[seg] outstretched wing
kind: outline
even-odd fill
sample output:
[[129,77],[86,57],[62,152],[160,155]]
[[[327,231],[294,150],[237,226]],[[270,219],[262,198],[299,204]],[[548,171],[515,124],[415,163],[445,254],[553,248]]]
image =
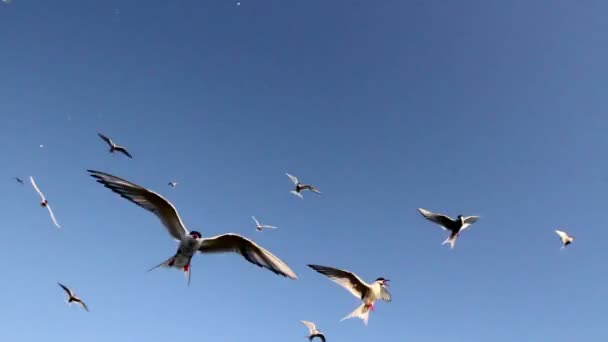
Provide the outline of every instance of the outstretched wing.
[[100,133],[98,133],[98,136],[103,140],[110,146],[113,146],[114,145],[111,139],[108,137]]
[[115,147],[115,150],[120,152],[127,156],[128,157],[132,159],[133,158],[129,152],[123,147],[121,146],[117,146],[119,147]]
[[463,230],[469,227],[474,223],[478,221],[480,217],[478,216],[470,216],[463,218],[464,223],[462,227],[461,226],[461,230]]
[[100,183],[122,197],[155,214],[161,221],[172,237],[180,241],[183,236],[187,235],[188,231],[174,206],[167,200],[158,194],[121,178],[102,172],[91,170],[87,171]]
[[254,221],[256,224],[256,226],[260,226],[260,224],[258,220],[253,216],[251,216]]
[[333,281],[346,289],[359,299],[363,299],[369,290],[369,286],[356,275],[351,272],[330,267],[318,265],[313,265],[309,264],[308,266],[314,270],[328,277]]
[[451,225],[453,221],[449,216],[432,212],[422,208],[418,208],[419,211],[426,219],[439,225],[446,230],[450,230],[446,227],[448,227]]
[[54,225],[58,228],[62,228],[61,227],[58,223],[52,210],[49,204],[47,204],[46,207],[47,208]]
[[69,297],[72,297],[73,295],[72,291],[66,286],[58,282],[57,284],[66,292]]
[[42,201],[44,201],[46,200],[44,195],[40,190],[37,185],[33,177],[34,176],[30,176],[30,180],[35,190],[39,195],[41,197]]
[[317,188],[312,185],[305,185],[301,188],[306,189],[307,189],[313,192],[318,194],[322,194]]
[[392,299],[392,297],[390,293],[385,287],[381,287],[381,294],[380,292],[381,299],[387,302],[390,302]]
[[307,321],[303,320],[301,320],[302,323],[307,326],[309,330],[309,334],[312,335],[316,332],[316,325],[312,322]]
[[557,230],[554,231],[559,235],[559,236],[564,244],[568,239],[569,237],[567,233],[563,231]]
[[297,279],[296,275],[287,264],[267,250],[259,246],[252,241],[236,234],[224,234],[215,237],[203,239],[199,249],[201,253],[220,253],[233,252],[241,254],[246,260],[256,265],[267,269],[279,275],[293,279]]
[[286,173],[286,174],[294,184],[295,185],[297,185],[299,182],[298,178],[288,173]]
[[78,303],[88,312],[89,312],[89,311],[88,307],[84,301],[79,298],[75,298],[74,301]]

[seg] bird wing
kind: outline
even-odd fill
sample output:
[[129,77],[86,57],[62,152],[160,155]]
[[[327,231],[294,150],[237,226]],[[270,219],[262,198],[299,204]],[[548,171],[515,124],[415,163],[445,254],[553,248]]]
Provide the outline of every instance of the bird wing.
[[421,208],[418,208],[419,212],[427,219],[439,225],[445,230],[449,230],[447,227],[454,221],[448,216],[442,214],[434,213],[425,209]]
[[461,226],[461,230],[463,230],[467,228],[473,224],[474,223],[478,221],[480,217],[478,216],[468,216],[463,219],[464,223],[462,227]]
[[49,204],[47,204],[46,207],[54,224],[57,228],[61,228],[61,227],[58,223],[52,210]]
[[330,278],[330,279],[343,287],[353,294],[357,298],[361,299],[365,297],[365,295],[369,289],[369,285],[362,281],[358,276],[351,272],[330,267],[317,265],[311,265],[307,265],[314,270]]
[[298,178],[288,173],[286,173],[286,174],[294,184],[295,185],[297,185],[299,182]]
[[23,180],[18,177],[14,177],[15,180],[19,183],[23,185],[24,184]]
[[84,301],[83,301],[79,298],[75,298],[74,301],[75,301],[81,305],[87,312],[89,311],[88,307]]
[[114,144],[110,138],[100,133],[98,133],[98,136],[103,140],[110,146],[113,146]]
[[295,191],[291,191],[292,194],[302,199],[303,199],[303,195],[300,193],[294,190]]
[[257,219],[253,216],[252,217],[252,218],[256,224],[256,226],[260,226],[260,224]]
[[278,227],[270,225],[262,225],[262,228],[271,229],[278,229]]
[[313,192],[318,194],[322,194],[317,188],[312,185],[305,185],[301,188],[306,189],[307,189]]
[[40,196],[43,202],[44,201],[46,200],[44,195],[40,190],[36,184],[34,179],[33,176],[30,176],[30,180],[35,190]]
[[115,146],[115,150],[123,153],[124,154],[128,157],[132,159],[133,158],[129,152],[123,147],[121,146],[117,146],[116,148]]
[[560,237],[563,242],[567,241],[568,237],[568,234],[566,232],[558,230],[555,230],[555,231]]
[[316,331],[316,325],[312,322],[307,321],[303,320],[301,320],[302,323],[307,326],[309,330],[309,334],[313,335]]
[[254,242],[236,234],[224,234],[215,237],[203,239],[199,251],[202,253],[218,253],[235,252],[240,254],[248,261],[256,265],[267,269],[279,275],[293,279],[297,279],[296,275],[287,264],[267,250],[256,244]]
[[390,293],[385,287],[381,287],[381,293],[380,291],[381,299],[387,302],[390,302],[392,299],[392,297]]
[[69,295],[67,296],[73,297],[73,294],[71,290],[66,286],[58,282],[58,285]]
[[180,241],[183,236],[187,235],[188,231],[174,206],[167,200],[158,194],[121,178],[102,172],[91,170],[87,170],[97,181],[122,197],[155,214],[167,229],[171,236]]

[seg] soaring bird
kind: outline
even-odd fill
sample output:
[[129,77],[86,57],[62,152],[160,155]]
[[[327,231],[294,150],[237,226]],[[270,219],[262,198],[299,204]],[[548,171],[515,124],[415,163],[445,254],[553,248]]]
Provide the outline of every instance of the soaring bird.
[[179,182],[172,181],[167,184],[172,187],[176,187],[178,183]]
[[341,320],[357,317],[363,320],[364,324],[367,325],[370,312],[375,310],[374,303],[377,299],[381,299],[387,302],[391,302],[391,296],[386,287],[388,286],[389,280],[381,277],[377,278],[373,283],[369,284],[360,279],[358,276],[351,272],[330,267],[311,264],[307,265],[314,270],[328,277],[333,281],[346,289],[356,297],[363,301],[363,304]]
[[295,189],[291,191],[291,193],[301,198],[303,198],[302,194],[301,193],[302,191],[307,190],[314,192],[318,194],[322,194],[321,193],[317,188],[312,185],[308,184],[304,184],[299,181],[298,178],[288,173],[286,173],[286,174],[294,184],[295,185]]
[[559,236],[561,238],[562,244],[562,249],[564,248],[570,244],[575,240],[575,237],[573,236],[568,235],[566,232],[558,230],[555,230],[555,231]]
[[449,236],[442,244],[450,243],[451,248],[454,248],[457,239],[461,231],[462,231],[477,221],[481,217],[477,216],[473,216],[463,217],[462,215],[458,215],[456,220],[455,220],[448,216],[441,214],[431,212],[425,209],[419,208],[419,212],[428,220],[437,224],[445,230],[447,230],[451,232]]
[[43,207],[46,207],[54,224],[57,228],[61,228],[57,221],[51,208],[43,193],[40,190],[36,184],[34,178],[30,175],[30,180],[32,185],[41,198],[41,203],[39,204]]
[[122,146],[116,144],[108,137],[98,132],[98,136],[107,143],[110,147],[109,153],[113,153],[117,151],[122,153],[128,157],[132,159],[132,157],[130,153]]
[[73,291],[66,286],[60,283],[57,284],[65,291],[68,296],[68,298],[67,303],[70,304],[74,302],[81,305],[86,311],[90,311],[89,310],[85,302],[81,300],[78,296],[75,295]]
[[301,322],[308,327],[309,331],[309,335],[308,337],[309,341],[311,341],[316,337],[318,337],[322,342],[326,342],[326,339],[324,335],[317,329],[315,323],[303,320]]
[[152,267],[149,271],[160,267],[175,267],[183,270],[190,284],[191,269],[190,264],[192,258],[197,251],[203,253],[220,253],[233,252],[241,254],[246,260],[258,266],[263,267],[279,275],[293,279],[297,279],[296,274],[290,269],[288,265],[270,252],[253,242],[239,235],[230,233],[204,239],[199,231],[189,231],[182,221],[175,207],[167,200],[158,194],[121,178],[103,172],[87,170],[98,182],[124,198],[153,213],[158,217],[169,233],[176,240],[180,242],[176,254],[157,266]]
[[258,220],[253,216],[252,217],[256,225],[256,229],[259,231],[261,231],[264,229],[278,229],[278,227],[269,225],[260,224]]
[[24,185],[24,181],[19,177],[13,177],[14,181],[15,180],[22,185]]

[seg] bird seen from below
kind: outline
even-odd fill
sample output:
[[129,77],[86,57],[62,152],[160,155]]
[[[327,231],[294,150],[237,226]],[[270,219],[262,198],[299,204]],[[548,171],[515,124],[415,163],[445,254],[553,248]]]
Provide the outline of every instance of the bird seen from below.
[[575,237],[567,234],[566,232],[559,230],[555,230],[555,231],[559,236],[562,242],[562,249],[566,247],[572,243],[575,239]]
[[35,190],[39,195],[41,197],[41,201],[40,205],[43,207],[47,208],[48,211],[50,215],[51,219],[53,223],[57,228],[61,228],[61,227],[58,223],[52,210],[48,202],[48,201],[38,187],[33,177],[31,176],[30,175],[30,180],[32,185]]
[[133,158],[129,152],[127,151],[125,147],[116,144],[108,137],[98,132],[98,136],[108,144],[110,148],[109,151],[110,153],[119,152],[123,153],[123,154],[132,159]]
[[318,194],[322,194],[321,193],[317,188],[312,185],[308,184],[304,184],[299,181],[298,178],[288,173],[286,173],[286,174],[294,184],[295,185],[295,189],[291,191],[291,193],[303,199],[302,193],[301,192],[305,190],[308,190]]
[[57,284],[65,291],[68,296],[67,302],[68,304],[75,303],[79,304],[80,305],[87,311],[89,311],[88,307],[84,301],[82,300],[77,296],[76,296],[74,292],[66,286],[60,283]]
[[431,212],[425,209],[420,208],[418,209],[422,216],[430,221],[437,224],[445,230],[450,231],[450,234],[446,240],[441,245],[449,243],[451,248],[453,249],[456,243],[457,238],[459,237],[460,233],[474,223],[477,222],[480,217],[478,216],[471,216],[465,217],[461,215],[458,215],[456,220],[455,220],[448,216],[441,214]]
[[326,339],[324,335],[317,329],[315,324],[313,322],[302,320],[301,322],[308,327],[309,331],[309,335],[308,337],[309,341],[313,341],[314,338],[317,337],[322,341],[320,342],[326,342]]
[[278,227],[270,225],[260,224],[258,220],[253,216],[252,217],[253,221],[255,222],[257,231],[261,231],[260,232],[264,229],[278,229]]
[[326,276],[349,291],[356,297],[360,299],[363,303],[351,313],[342,319],[341,321],[355,317],[362,319],[367,326],[370,312],[375,310],[374,303],[378,298],[389,303],[392,299],[391,295],[387,289],[389,280],[381,277],[377,278],[373,283],[369,284],[360,279],[358,276],[351,272],[331,267],[309,264],[308,266],[314,270]]
[[183,270],[190,285],[191,271],[190,263],[196,252],[205,253],[220,253],[233,252],[241,254],[246,260],[256,265],[267,269],[279,275],[293,279],[297,279],[296,275],[287,264],[267,250],[259,246],[254,242],[239,235],[230,233],[204,239],[199,231],[189,231],[183,223],[175,207],[167,200],[158,194],[121,178],[103,172],[88,170],[90,174],[98,182],[124,198],[153,213],[159,218],[171,236],[179,242],[179,247],[174,255],[162,263],[153,267],[149,271],[161,267],[175,267]]

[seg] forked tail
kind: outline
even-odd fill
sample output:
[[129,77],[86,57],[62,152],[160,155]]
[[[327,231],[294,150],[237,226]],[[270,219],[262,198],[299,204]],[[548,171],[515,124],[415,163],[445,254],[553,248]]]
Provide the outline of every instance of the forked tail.
[[147,272],[149,272],[157,268],[162,267],[172,267],[172,262],[174,262],[174,258],[176,257],[170,257],[170,258],[163,262],[147,270]]
[[[147,270],[147,272],[149,272],[160,267],[164,267],[169,268],[173,267],[175,262],[175,256],[171,257],[165,261]],[[186,277],[188,286],[190,285],[191,275],[191,271],[192,269],[189,261],[184,267],[183,269],[185,277]]]
[[365,305],[365,304],[360,305],[360,306],[347,316],[341,319],[341,321],[343,321],[347,319],[354,318],[354,317],[362,319],[365,325],[367,326],[370,313],[370,307]]
[[453,249],[456,243],[457,237],[459,236],[455,235],[453,236],[449,236],[442,244],[442,245],[447,244],[449,244],[452,249]]

